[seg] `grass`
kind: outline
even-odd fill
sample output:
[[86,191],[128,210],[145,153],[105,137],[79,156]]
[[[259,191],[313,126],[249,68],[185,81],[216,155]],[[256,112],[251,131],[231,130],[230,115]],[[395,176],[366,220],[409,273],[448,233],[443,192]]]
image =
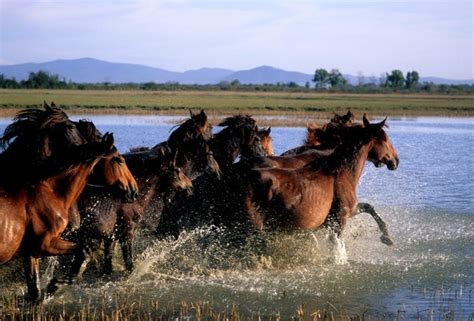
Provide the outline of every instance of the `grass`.
[[[32,305],[26,304],[19,296],[7,297],[0,296],[0,320],[36,320],[55,321],[80,320],[103,321],[121,320],[125,321],[136,320],[146,321],[151,320],[194,320],[199,321],[203,320],[214,321],[266,320],[271,321],[289,320],[300,321],[306,320],[319,321],[328,321],[347,320],[351,321],[372,320],[401,320],[410,319],[402,309],[395,313],[382,314],[371,314],[364,311],[357,313],[347,313],[343,311],[338,311],[329,304],[322,308],[310,307],[300,304],[296,306],[292,316],[282,316],[279,311],[267,312],[255,311],[251,312],[232,303],[229,308],[217,308],[209,301],[189,302],[183,301],[175,303],[163,304],[157,300],[146,300],[141,297],[137,299],[115,296],[112,300],[94,304],[90,302],[83,302],[74,305],[62,304],[48,304]],[[417,320],[431,320],[435,319],[443,321],[463,319],[463,315],[451,310],[442,312],[434,310],[429,310],[418,314]]]
[[73,90],[14,90],[0,89],[0,112],[4,115],[12,114],[19,109],[40,105],[43,101],[54,101],[66,110],[78,113],[152,113],[179,114],[187,112],[187,109],[204,109],[212,113],[229,114],[241,112],[245,113],[270,115],[283,114],[326,114],[334,112],[342,112],[350,109],[357,113],[367,112],[371,114],[386,115],[418,116],[425,115],[460,116],[474,116],[474,94],[460,95],[432,94],[356,94],[334,93],[282,93],[210,91],[137,91]]

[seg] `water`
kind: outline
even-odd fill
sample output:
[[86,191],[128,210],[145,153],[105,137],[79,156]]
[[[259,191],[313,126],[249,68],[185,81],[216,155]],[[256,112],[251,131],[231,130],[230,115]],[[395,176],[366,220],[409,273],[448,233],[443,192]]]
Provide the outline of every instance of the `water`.
[[[367,313],[379,317],[402,316],[408,318],[418,317],[440,319],[448,313],[461,320],[474,316],[474,165],[472,156],[474,151],[474,118],[416,118],[412,119],[389,120],[388,132],[401,160],[399,170],[376,169],[372,164],[368,164],[358,190],[359,200],[371,203],[387,223],[395,245],[390,248],[379,241],[380,234],[374,221],[366,214],[350,219],[344,235],[349,263],[342,265],[335,264],[330,244],[322,231],[273,236],[270,241],[269,255],[262,258],[249,253],[243,254],[232,251],[209,229],[204,228],[181,235],[180,240],[158,242],[150,236],[139,235],[136,246],[139,252],[135,271],[129,276],[101,279],[89,275],[82,284],[63,289],[48,305],[105,300],[112,301],[115,294],[136,298],[157,299],[161,302],[208,301],[217,307],[228,308],[234,303],[242,311],[251,314],[256,312],[267,313],[279,311],[285,319],[294,315],[297,308],[302,304],[309,309],[324,309],[340,313]],[[89,116],[102,131],[114,131],[117,147],[123,151],[136,146],[151,146],[166,139],[172,126],[168,123],[178,119],[144,116]],[[274,150],[278,153],[300,144],[304,138],[305,128],[273,128]],[[25,287],[16,272],[20,265],[13,263],[0,267],[0,274],[6,282],[0,285],[0,291],[20,293]],[[1,131],[10,120],[0,120]],[[120,260],[116,261],[116,269],[121,270]]]

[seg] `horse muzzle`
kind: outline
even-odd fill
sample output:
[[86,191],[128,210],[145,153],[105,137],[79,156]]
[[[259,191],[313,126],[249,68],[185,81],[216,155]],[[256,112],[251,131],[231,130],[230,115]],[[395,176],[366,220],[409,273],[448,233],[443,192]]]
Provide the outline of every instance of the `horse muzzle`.
[[139,192],[137,188],[130,187],[126,187],[128,188],[122,190],[123,200],[123,201],[127,203],[131,203],[137,200]]
[[397,156],[396,158],[389,160],[386,162],[385,163],[388,169],[391,170],[395,170],[397,169],[399,164],[399,160]]

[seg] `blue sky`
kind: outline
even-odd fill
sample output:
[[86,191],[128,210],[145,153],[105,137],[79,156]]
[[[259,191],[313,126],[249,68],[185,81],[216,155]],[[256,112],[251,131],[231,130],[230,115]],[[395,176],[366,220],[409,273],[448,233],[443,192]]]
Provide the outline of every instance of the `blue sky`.
[[416,70],[423,76],[436,76],[459,79],[473,78],[473,8],[471,0],[441,0],[437,1],[417,0],[261,0],[257,1],[235,0],[175,0],[171,1],[151,0],[0,0],[1,26],[0,64],[49,61],[60,58],[68,59],[91,57],[116,62],[137,63],[177,71],[209,67],[236,69],[247,69],[262,65],[270,65],[284,69],[312,73],[317,68],[338,68],[344,73],[356,74],[361,71],[365,76],[376,76],[396,68],[403,71]]

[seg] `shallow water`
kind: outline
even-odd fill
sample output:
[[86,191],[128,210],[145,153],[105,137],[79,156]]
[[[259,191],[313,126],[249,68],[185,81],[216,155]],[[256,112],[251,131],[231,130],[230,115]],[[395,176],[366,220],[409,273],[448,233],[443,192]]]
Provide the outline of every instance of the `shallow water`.
[[[229,307],[235,303],[242,312],[279,312],[286,318],[295,314],[297,307],[302,304],[309,308],[329,310],[340,313],[367,313],[377,316],[431,317],[437,319],[449,312],[459,320],[474,316],[474,164],[472,158],[474,146],[474,118],[417,118],[412,119],[389,120],[388,133],[399,155],[401,162],[398,171],[391,171],[368,164],[358,190],[359,200],[371,203],[388,224],[395,245],[390,248],[379,241],[380,234],[374,221],[365,214],[350,220],[344,235],[348,256],[348,264],[340,265],[334,263],[334,254],[322,231],[307,232],[291,235],[277,235],[270,237],[269,253],[264,257],[254,255],[252,251],[235,253],[217,237],[215,232],[205,228],[184,234],[176,241],[157,242],[152,236],[139,235],[136,246],[139,252],[135,271],[127,277],[99,281],[91,272],[81,284],[64,288],[48,305],[106,300],[112,301],[115,294],[137,298],[158,299],[163,302],[198,301],[209,301],[218,307]],[[89,116],[102,131],[113,131],[118,148],[123,151],[136,146],[151,146],[166,139],[172,126],[168,122],[177,119],[145,116]],[[305,128],[273,128],[274,150],[278,153],[300,144],[304,138]],[[0,267],[0,276],[7,280],[0,287],[0,291],[20,293],[25,288],[16,271],[19,267],[14,263]],[[0,120],[0,131],[10,120]],[[120,260],[116,260],[117,269],[121,269]]]

